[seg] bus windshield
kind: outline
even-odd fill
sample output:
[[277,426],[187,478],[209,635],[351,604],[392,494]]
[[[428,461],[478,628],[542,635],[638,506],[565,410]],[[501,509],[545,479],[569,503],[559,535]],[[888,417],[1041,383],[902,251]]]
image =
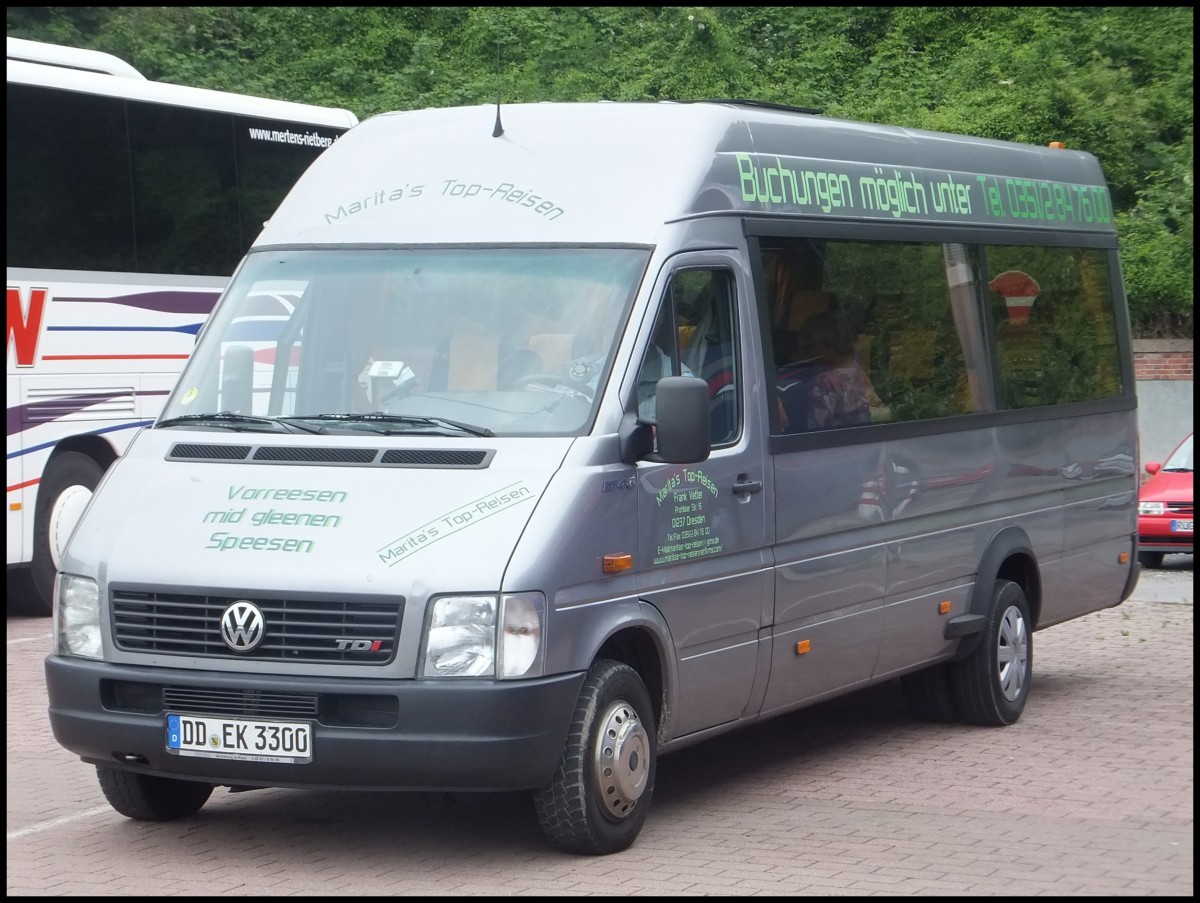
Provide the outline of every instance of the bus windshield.
[[212,318],[158,424],[161,428],[190,423],[225,429],[244,417],[234,428],[255,428],[249,419],[281,417],[332,433],[367,431],[386,434],[484,435],[578,435],[589,427],[613,350],[650,256],[647,250],[620,248],[473,248],[468,249],[267,251],[250,254]]

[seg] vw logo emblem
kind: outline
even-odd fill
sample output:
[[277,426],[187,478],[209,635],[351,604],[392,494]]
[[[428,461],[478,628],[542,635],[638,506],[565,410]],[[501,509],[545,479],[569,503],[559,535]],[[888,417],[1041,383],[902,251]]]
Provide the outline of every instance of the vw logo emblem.
[[251,651],[259,645],[265,636],[265,622],[261,610],[249,600],[236,600],[224,610],[220,620],[221,636],[226,645],[235,652],[242,653]]

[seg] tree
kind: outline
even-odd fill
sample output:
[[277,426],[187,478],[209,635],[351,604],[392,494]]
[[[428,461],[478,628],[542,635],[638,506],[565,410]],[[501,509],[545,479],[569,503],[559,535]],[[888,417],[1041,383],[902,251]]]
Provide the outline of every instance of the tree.
[[8,35],[104,50],[128,60],[150,78],[351,109],[361,118],[392,110],[491,102],[499,94],[506,102],[746,97],[820,109],[833,116],[1045,145],[1052,140],[1098,155],[1112,190],[1135,335],[1193,335],[1192,165],[1194,15],[1190,7],[724,7],[8,7]]

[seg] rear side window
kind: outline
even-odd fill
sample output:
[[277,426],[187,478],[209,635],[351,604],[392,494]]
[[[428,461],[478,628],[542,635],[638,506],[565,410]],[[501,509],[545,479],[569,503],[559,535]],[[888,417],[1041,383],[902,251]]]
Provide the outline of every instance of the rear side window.
[[1121,380],[1111,288],[1104,252],[1092,249],[1018,247],[987,247],[988,283],[987,288],[997,354],[999,408],[1014,409],[1115,397],[1121,394]]
[[764,242],[761,267],[770,307],[770,334],[775,362],[775,433],[793,434],[882,423],[919,421],[994,410],[1007,410],[1118,397],[1122,390],[1113,299],[1105,250],[1062,247],[996,246],[932,242],[890,242],[775,238]]

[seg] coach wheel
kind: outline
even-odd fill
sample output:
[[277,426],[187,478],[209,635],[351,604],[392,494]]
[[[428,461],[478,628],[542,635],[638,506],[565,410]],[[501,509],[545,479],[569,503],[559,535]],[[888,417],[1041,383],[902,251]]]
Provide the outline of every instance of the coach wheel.
[[981,641],[969,657],[953,666],[951,682],[962,717],[969,723],[987,726],[1010,725],[1018,720],[1026,703],[1032,681],[1032,624],[1028,602],[1020,586],[1008,580],[996,580]]
[[38,488],[35,512],[31,576],[35,593],[30,605],[36,610],[29,613],[48,616],[52,613],[54,579],[60,564],[59,555],[104,473],[104,469],[92,458],[80,452],[65,452],[51,460],[45,469]]
[[125,771],[96,765],[99,782],[106,799],[115,811],[129,818],[144,821],[169,821],[193,815],[200,810],[210,797],[214,786],[206,783],[173,779]]
[[635,841],[645,821],[653,793],[656,765],[655,727],[649,696],[637,672],[621,663],[601,659],[590,670],[577,703],[560,764],[551,782],[533,796],[542,833],[557,847],[568,852],[599,855],[625,850]]

